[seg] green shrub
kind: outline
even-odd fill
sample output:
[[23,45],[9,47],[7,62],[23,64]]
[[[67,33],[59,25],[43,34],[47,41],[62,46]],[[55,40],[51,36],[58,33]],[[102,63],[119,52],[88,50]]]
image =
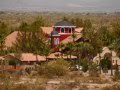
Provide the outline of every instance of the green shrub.
[[100,62],[100,67],[101,65],[102,69],[107,68],[107,69],[111,69],[111,61],[106,58],[107,59],[102,59]]
[[85,59],[80,59],[82,60],[79,60],[78,64],[83,67],[82,70],[84,72],[86,72],[88,70],[88,66],[89,60]]
[[69,65],[70,65],[67,61],[63,60],[60,59],[60,60],[51,61],[46,63],[39,66],[38,70],[37,70],[39,75],[41,75],[49,77],[57,76],[61,76],[65,75],[68,69]]
[[99,71],[96,64],[92,63],[91,64],[89,67],[89,76],[96,77],[100,76],[99,75]]

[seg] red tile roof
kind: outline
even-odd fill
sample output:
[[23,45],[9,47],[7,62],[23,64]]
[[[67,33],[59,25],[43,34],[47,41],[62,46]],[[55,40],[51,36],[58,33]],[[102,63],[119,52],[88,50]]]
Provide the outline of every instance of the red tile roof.
[[36,55],[35,55],[31,53],[22,53],[20,60],[24,62],[28,61],[32,62],[30,61],[37,61],[38,58],[38,61],[46,61],[46,60],[45,56],[43,56],[37,55],[37,57],[36,59]]
[[[22,53],[20,57],[20,61],[27,62],[40,61],[46,61],[46,60],[45,56],[43,56],[37,55],[37,57],[36,59],[36,55],[35,55],[32,53]],[[3,56],[2,57],[1,55],[0,60],[4,60],[7,55]],[[17,58],[14,53],[10,53],[12,54],[8,54],[10,55]]]
[[[52,53],[46,58],[50,59],[54,59],[61,58],[65,59],[70,58],[70,55],[68,55],[68,56],[63,54],[62,57],[60,52],[55,52],[57,53]],[[71,55],[72,60],[73,59],[78,58],[75,56]]]
[[[7,36],[5,40],[5,46],[7,47],[11,47],[13,44],[13,42],[14,44],[16,40],[18,35],[18,31],[14,31],[14,32]],[[53,31],[53,27],[42,27],[43,32],[47,33],[45,34],[49,34]],[[81,36],[81,34],[80,34],[83,28],[77,28],[76,27],[75,32],[77,36],[75,40],[79,39]],[[69,37],[63,40],[62,43],[66,43],[74,41],[73,40],[73,39],[70,35]]]
[[11,47],[13,44],[13,42],[14,44],[17,38],[18,31],[14,31],[14,32],[8,35],[5,40],[5,46],[7,47]]

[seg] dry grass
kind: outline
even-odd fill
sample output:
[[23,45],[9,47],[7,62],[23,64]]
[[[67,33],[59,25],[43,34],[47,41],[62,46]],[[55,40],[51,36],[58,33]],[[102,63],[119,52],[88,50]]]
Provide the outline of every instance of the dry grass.
[[69,63],[67,61],[63,60],[55,60],[57,61],[52,61],[45,64],[39,66],[37,72],[38,70],[38,74],[41,76],[45,76],[51,78],[55,76],[59,76],[57,77],[62,76],[64,76],[66,73],[69,66]]
[[115,85],[109,87],[105,87],[101,89],[103,90],[120,90],[120,84],[115,84]]

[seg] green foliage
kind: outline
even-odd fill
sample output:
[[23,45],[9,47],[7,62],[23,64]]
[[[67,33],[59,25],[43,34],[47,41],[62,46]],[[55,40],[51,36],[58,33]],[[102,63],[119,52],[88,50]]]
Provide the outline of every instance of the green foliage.
[[68,21],[68,18],[67,17],[63,17],[62,20],[64,21]]
[[11,65],[15,66],[19,64],[20,64],[22,63],[18,60],[14,58],[15,59],[10,59],[9,61],[9,65]]
[[50,44],[47,40],[44,33],[43,32],[41,28],[43,25],[44,27],[44,22],[42,18],[37,18],[36,21],[35,20],[32,24],[28,24],[23,22],[19,28],[18,37],[16,43],[13,44],[15,45],[11,48],[13,52],[18,53],[22,52],[29,53],[33,53],[37,55],[44,55],[46,56],[50,53],[51,49],[50,51],[50,47],[49,43]]
[[73,33],[71,36],[73,38],[73,42],[75,42],[75,40],[77,36],[77,35]]
[[79,65],[83,66],[82,71],[86,72],[88,69],[88,65],[89,61],[85,59],[84,59],[80,61],[81,64]]
[[67,71],[70,64],[66,61],[64,60],[54,60],[56,61],[51,61],[45,64],[40,65],[38,69],[38,74],[41,75],[49,77],[60,76],[62,76],[66,74],[66,70]]
[[113,30],[112,35],[114,38],[114,40],[109,47],[110,49],[116,51],[117,54],[120,58],[120,23],[116,22],[118,23],[114,23],[113,26]]
[[90,44],[86,42],[79,42],[81,43],[76,43],[75,48],[76,55],[80,58],[81,57],[82,58],[86,58],[90,59],[91,58],[90,55],[92,55],[94,50],[94,47]]
[[83,27],[84,23],[83,25],[83,20],[79,18],[72,18],[70,22],[78,28],[81,27]]
[[113,42],[113,38],[112,33],[106,28],[108,27],[102,26],[99,30],[99,37],[102,42],[103,46],[107,46],[111,44]]
[[89,75],[92,77],[98,77],[99,75],[99,71],[97,67],[99,66],[93,63],[90,63],[89,68]]
[[106,69],[111,69],[111,61],[107,58],[105,58],[100,61],[100,65],[102,68],[103,69],[108,68]]
[[8,32],[8,27],[4,22],[0,22],[0,52],[3,53],[3,51],[4,53],[3,48],[5,48],[5,44],[4,46],[5,43],[5,39],[6,37],[10,32],[9,30]]
[[112,25],[113,30],[113,34],[115,38],[120,38],[120,23],[118,22],[114,23]]
[[66,54],[70,55],[70,59],[71,59],[71,55],[75,54],[74,53],[73,50],[74,52],[74,48],[75,44],[73,43],[67,43],[66,46],[68,48],[67,52],[64,53],[68,53]]
[[86,29],[92,28],[92,24],[90,19],[86,19],[84,22],[84,28],[88,28]]

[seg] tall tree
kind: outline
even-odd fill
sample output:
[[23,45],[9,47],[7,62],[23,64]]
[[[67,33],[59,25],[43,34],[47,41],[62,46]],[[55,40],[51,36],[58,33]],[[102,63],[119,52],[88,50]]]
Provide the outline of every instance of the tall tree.
[[6,36],[11,32],[8,30],[8,26],[3,22],[1,22],[0,25],[0,53],[3,54],[4,52],[3,48],[4,50],[5,48],[5,40]]
[[92,28],[92,24],[90,20],[91,19],[86,19],[84,22],[84,28],[88,28],[86,29]]
[[49,49],[50,51],[49,45],[47,43],[47,38],[45,36],[44,32],[43,32],[41,27],[44,25],[43,20],[42,18],[37,18],[32,24],[22,23],[20,27],[19,34],[18,32],[18,37],[16,43],[15,43],[13,48],[18,49],[15,51],[19,52],[30,53],[34,53],[36,56],[36,60],[38,60],[38,56],[37,58],[38,55],[43,55],[47,56],[45,55],[49,54]]
[[68,52],[70,56],[70,60],[71,58],[71,57],[74,51],[74,48],[75,44],[70,42],[68,43],[67,43],[66,47],[67,47],[69,51]]
[[113,42],[113,38],[112,33],[106,28],[108,27],[103,26],[99,29],[98,33],[99,31],[99,37],[103,44],[103,46],[108,46]]
[[84,42],[86,43],[81,42],[80,43],[76,43],[76,47],[75,45],[76,49],[75,48],[76,55],[78,58],[82,58],[82,59],[86,58],[90,60],[92,57],[90,57],[94,55],[94,48],[91,44]]

